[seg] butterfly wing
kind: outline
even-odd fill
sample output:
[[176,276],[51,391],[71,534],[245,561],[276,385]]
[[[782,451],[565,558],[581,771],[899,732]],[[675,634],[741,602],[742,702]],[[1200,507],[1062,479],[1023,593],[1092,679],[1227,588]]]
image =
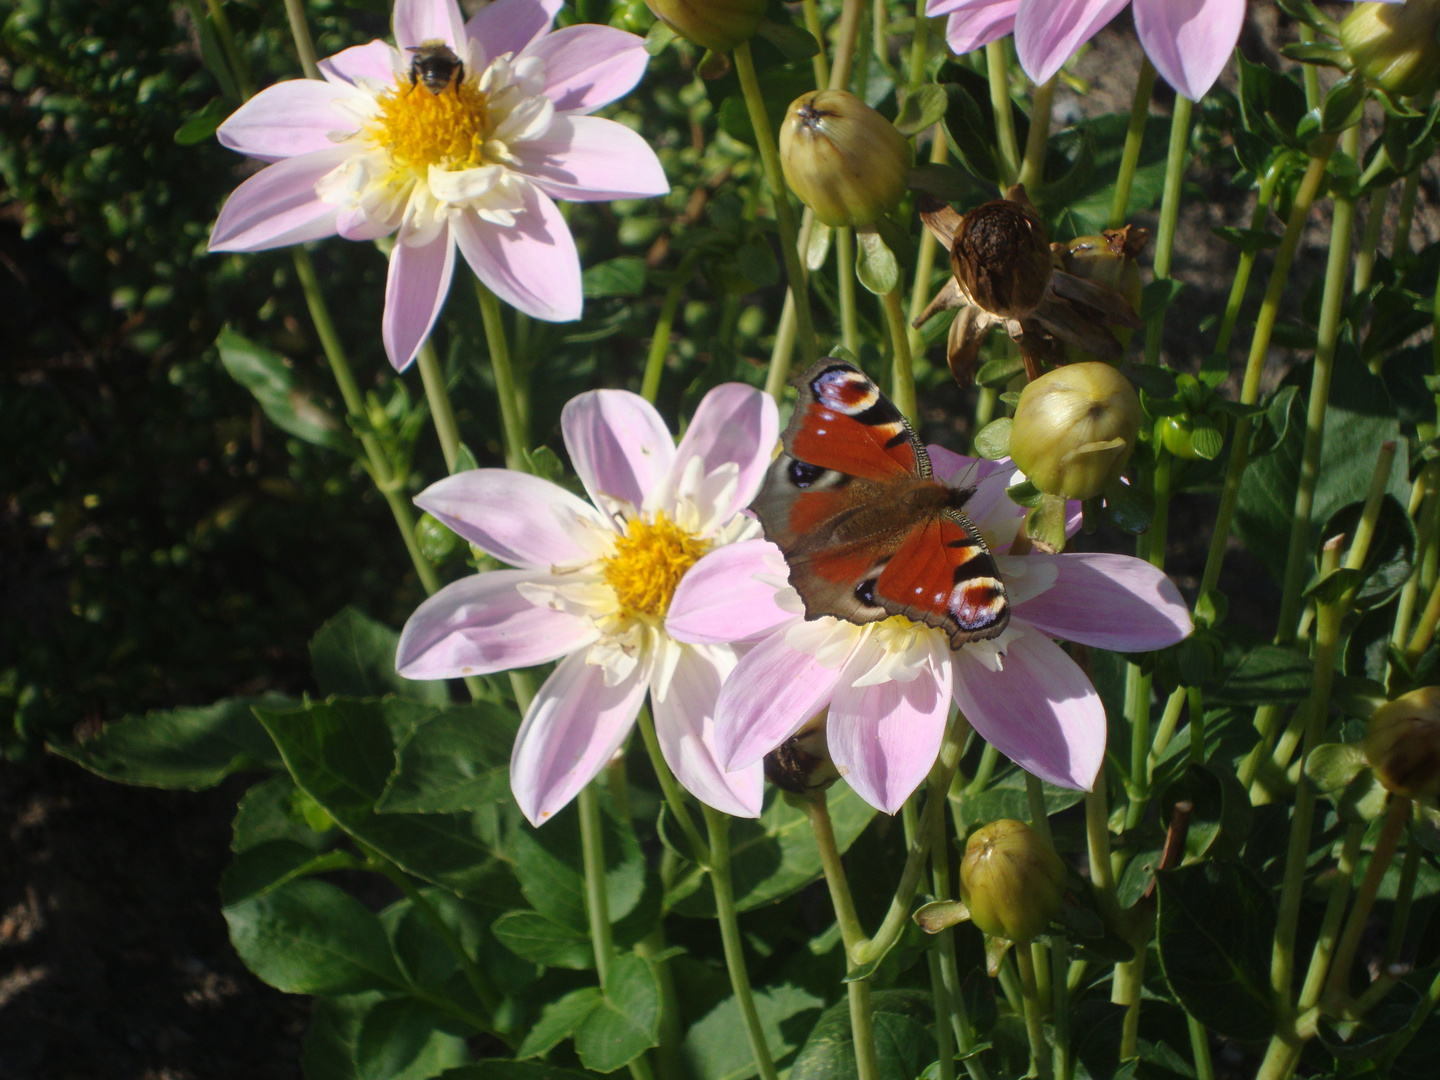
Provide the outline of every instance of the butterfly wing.
[[801,395],[783,439],[787,452],[804,463],[866,479],[884,481],[900,476],[930,477],[932,473],[928,455],[899,410],[882,394],[877,385],[854,365],[828,358],[811,367],[797,383]]
[[872,591],[876,603],[892,614],[898,614],[946,632],[954,649],[970,641],[994,638],[1004,631],[1009,619],[1009,600],[996,564],[974,524],[957,507],[944,510],[913,526],[875,581]]

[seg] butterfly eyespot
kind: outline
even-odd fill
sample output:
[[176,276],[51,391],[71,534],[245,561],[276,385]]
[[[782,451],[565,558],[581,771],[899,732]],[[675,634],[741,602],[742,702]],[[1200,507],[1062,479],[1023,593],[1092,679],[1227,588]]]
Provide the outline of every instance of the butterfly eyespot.
[[792,484],[799,488],[809,488],[825,471],[822,467],[798,460],[793,460],[789,465],[787,472],[788,477]]
[[859,601],[869,607],[876,607],[875,589],[876,579],[868,579],[861,582],[856,586],[854,594]]

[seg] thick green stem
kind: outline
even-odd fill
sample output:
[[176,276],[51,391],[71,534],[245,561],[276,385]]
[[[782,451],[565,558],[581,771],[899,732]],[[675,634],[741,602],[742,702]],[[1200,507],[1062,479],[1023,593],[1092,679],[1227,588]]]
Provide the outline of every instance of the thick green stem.
[[[930,299],[931,283],[939,243],[929,229],[922,229],[919,241],[908,318],[910,324],[909,337],[912,355],[923,353],[923,341],[920,330],[912,324],[922,314]],[[936,125],[932,133],[930,163],[941,164],[948,159],[948,145],[944,131],[940,125]]]
[[1421,857],[1420,845],[1411,841],[1406,847],[1385,949],[1381,964],[1382,970],[1390,967],[1399,961],[1404,945],[1413,903]]
[[864,0],[843,0],[841,14],[837,24],[832,64],[828,85],[832,89],[848,89],[860,30],[861,19],[864,9]]
[[1142,61],[1133,97],[1128,125],[1109,215],[1108,228],[1120,229],[1126,222],[1130,194],[1143,142],[1144,132],[1149,113],[1149,105],[1157,75],[1156,69],[1146,56]]
[[1392,242],[1391,259],[1397,265],[1404,262],[1410,254],[1409,243],[1415,203],[1417,199],[1419,182],[1419,169],[1406,176],[1403,186],[1399,202],[1395,232]]
[[825,878],[847,956],[847,970],[854,967],[853,952],[865,939],[863,928],[857,915],[839,851],[834,835],[825,794],[821,792],[813,796],[806,808],[817,844]]
[[1056,1080],[1070,1080],[1073,1070],[1073,1064],[1070,1052],[1069,994],[1068,989],[1068,944],[1065,936],[1056,934],[1052,937],[1050,956],[1052,967],[1052,988],[1053,1010],[1052,1018],[1053,1038],[1053,1069]]
[[458,427],[448,393],[443,373],[432,341],[427,339],[422,345],[417,355],[417,364],[425,391],[436,433],[441,445],[448,472],[454,473],[458,458],[460,446]]
[[[1356,199],[1337,194],[1333,201],[1332,229],[1313,366],[1299,481],[1296,491],[1276,639],[1282,644],[1293,639],[1303,601],[1303,588],[1309,565],[1314,497],[1319,475],[1324,426],[1345,298]],[[1354,157],[1359,135],[1354,127],[1345,133],[1345,150]]]
[[[1150,796],[1147,762],[1152,749],[1150,730],[1152,675],[1132,662],[1126,669],[1126,715],[1131,725],[1130,776],[1126,786],[1129,799],[1126,817],[1126,828],[1135,828],[1139,823]],[[1168,541],[1168,510],[1171,494],[1172,456],[1157,444],[1153,476],[1154,508],[1150,530],[1137,543],[1137,554],[1163,571]]]
[[1209,1047],[1207,1030],[1201,1022],[1187,1014],[1187,1026],[1191,1044],[1192,1054],[1197,1080],[1216,1080]]
[[687,1080],[682,1053],[683,1030],[681,1008],[670,961],[662,956],[667,951],[663,928],[658,926],[653,932],[636,944],[635,953],[650,964],[660,991],[659,1043],[655,1051],[657,1071],[661,1080]]
[[994,116],[998,154],[997,159],[1000,175],[1000,189],[1003,194],[1014,182],[1018,174],[1020,154],[1013,118],[1009,84],[1008,59],[1004,38],[985,45],[985,51],[991,101]]
[[1053,100],[1057,77],[1052,78],[1035,87],[1026,146],[1023,159],[1019,170],[1017,182],[1033,192],[1041,186],[1050,129]]
[[1368,291],[1372,278],[1378,246],[1384,219],[1384,211],[1389,195],[1389,187],[1381,187],[1371,193],[1362,239],[1354,263],[1353,292],[1357,297]]
[[[1188,157],[1188,143],[1193,103],[1182,95],[1176,95],[1173,112],[1161,211],[1158,225],[1154,263],[1154,276],[1157,281],[1169,278],[1181,197],[1181,188]],[[1153,366],[1159,362],[1165,320],[1166,308],[1161,307],[1149,320],[1146,327],[1145,361]]]
[[[794,299],[798,343],[803,361],[808,369],[818,358],[818,346],[811,317],[807,281],[797,245],[797,233],[775,141],[748,41],[736,47],[733,53],[735,69],[739,79],[771,194],[782,256],[790,292]],[[788,376],[786,372],[779,379],[782,386]]]
[[1382,880],[1390,868],[1401,837],[1411,816],[1410,800],[1401,796],[1392,797],[1365,874],[1356,893],[1355,901],[1336,949],[1323,997],[1327,1010],[1334,1015],[1340,1011],[1348,994],[1348,985],[1354,958]]
[[1042,1009],[1037,987],[1035,963],[1031,952],[1025,943],[1019,943],[1012,949],[1020,978],[1021,993],[1024,1009],[1024,1017],[1031,1058],[1030,1074],[1044,1078],[1052,1076],[1052,1064],[1041,1021]]
[[829,67],[825,47],[825,35],[821,24],[818,0],[803,0],[802,10],[803,18],[806,27],[820,47],[812,58],[812,67],[817,88],[827,87],[829,80]]
[[843,226],[834,229],[833,236],[836,251],[837,281],[841,328],[841,342],[852,355],[859,356],[859,333],[856,291],[854,232],[850,227]]
[[[303,247],[297,246],[291,250],[295,266],[317,334],[349,415],[368,428],[368,416],[364,401],[333,323],[308,252]],[[431,595],[438,590],[440,583],[434,568],[421,551],[416,535],[414,514],[402,491],[403,479],[395,475],[390,461],[378,439],[372,434],[362,434],[360,440],[371,476],[391,511],[423,588]]]
[[303,0],[285,0],[285,6],[297,52],[306,78],[313,79],[322,79],[317,62],[317,56],[305,17]]
[[[206,5],[209,11],[215,31],[230,67],[242,99],[247,99],[253,95],[254,89],[248,66],[239,50],[221,0],[206,0]],[[192,8],[192,13],[199,23],[198,13]],[[297,52],[300,45],[297,40]]]
[[733,892],[729,835],[730,819],[724,814],[708,806],[703,806],[711,854],[710,873],[720,927],[726,964],[751,1050],[761,1080],[777,1080],[777,1074],[755,1003],[746,965]]
[[870,985],[866,980],[852,980],[846,984],[854,1047],[856,1055],[856,1071],[858,1080],[879,1080],[880,1073],[874,1033]]
[[698,248],[686,254],[681,261],[665,294],[649,348],[642,382],[641,395],[648,401],[655,402],[669,347],[674,319],[687,282],[699,255]]
[[1350,895],[1354,874],[1367,826],[1363,822],[1349,826],[1342,841],[1326,909],[1297,1005],[1298,1010],[1303,1012],[1318,1003],[1327,977]]
[[1123,1019],[1120,1049],[1120,1061],[1134,1061],[1139,1055],[1138,1043],[1140,1011],[1143,994],[1144,973],[1148,950],[1146,941],[1132,942],[1135,952],[1134,959],[1116,964],[1113,978],[1111,1002],[1127,1008]]
[[594,784],[587,784],[576,798],[581,829],[582,857],[585,881],[586,908],[597,972],[602,988],[606,985],[615,952],[608,906],[601,812],[597,788]]
[[[1250,276],[1259,251],[1259,246],[1242,251],[1232,284],[1214,351],[1221,356],[1228,355],[1230,341],[1242,307]],[[1279,181],[1285,171],[1284,166],[1291,154],[1287,153],[1282,159],[1276,161],[1261,180],[1258,191],[1256,206],[1250,224],[1252,230],[1264,229]]]
[[510,351],[499,300],[477,277],[474,281],[475,291],[481,310],[500,410],[505,443],[504,454],[507,466],[512,469],[524,470],[528,445],[526,431],[525,412],[512,366]]
[[900,286],[897,282],[897,286],[885,294],[882,299],[893,352],[890,395],[895,405],[912,424],[918,423],[918,407],[916,397],[914,375]]

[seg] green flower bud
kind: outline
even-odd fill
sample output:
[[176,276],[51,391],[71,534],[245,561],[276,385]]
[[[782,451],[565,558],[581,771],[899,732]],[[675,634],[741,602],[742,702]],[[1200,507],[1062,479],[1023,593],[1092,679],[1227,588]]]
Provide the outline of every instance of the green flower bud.
[[991,315],[1006,319],[1022,319],[1032,314],[1046,296],[1054,268],[1054,259],[1043,223],[1021,187],[1015,187],[1008,198],[988,202],[963,215],[956,229],[950,252],[952,271],[961,290],[972,302]]
[[719,52],[728,52],[751,38],[759,25],[767,5],[767,0],[645,0],[651,11],[681,36],[707,49]]
[[821,90],[802,95],[791,104],[780,129],[779,144],[782,167],[788,186],[827,226],[869,225],[893,209],[905,195],[912,158],[909,142],[886,118],[846,90]]
[[780,789],[798,795],[811,795],[826,789],[841,777],[829,754],[825,730],[826,714],[823,710],[813,718],[796,734],[764,758],[764,771],[767,778]]
[[1368,80],[1395,95],[1412,95],[1424,90],[1440,68],[1440,44],[1437,40],[1437,30],[1440,26],[1440,0],[1409,0],[1405,4],[1358,3],[1340,24],[1339,39],[1355,66]]
[[1372,714],[1364,746],[1365,757],[1381,784],[1395,794],[1412,798],[1426,798],[1440,794],[1440,685],[1415,690],[1381,706]]
[[1112,366],[1097,361],[1063,366],[1027,384],[1022,392],[1014,417],[1009,446],[1012,459],[1034,485],[1043,492],[1083,500],[1099,495],[1122,474],[1135,444],[1142,417],[1139,399],[1127,379]]
[[1024,823],[1016,820],[999,820],[983,827],[970,836],[960,868],[960,894],[974,924],[986,934],[1018,943],[1028,942],[1043,931],[1060,911],[1067,871],[1064,863],[1049,844]]

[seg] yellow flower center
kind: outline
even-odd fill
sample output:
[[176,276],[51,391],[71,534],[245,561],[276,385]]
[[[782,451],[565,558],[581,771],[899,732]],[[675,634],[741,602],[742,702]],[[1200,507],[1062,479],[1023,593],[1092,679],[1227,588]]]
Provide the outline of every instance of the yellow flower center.
[[630,521],[625,533],[617,539],[615,555],[604,560],[604,575],[626,613],[659,618],[665,615],[674,592],[685,573],[706,551],[702,541],[680,528],[661,511],[654,520],[636,519]]
[[483,149],[492,129],[487,95],[478,88],[474,80],[453,81],[439,94],[401,78],[394,88],[378,94],[379,115],[365,129],[375,144],[389,152],[397,171],[425,173],[431,165],[438,165],[452,171],[486,165]]

